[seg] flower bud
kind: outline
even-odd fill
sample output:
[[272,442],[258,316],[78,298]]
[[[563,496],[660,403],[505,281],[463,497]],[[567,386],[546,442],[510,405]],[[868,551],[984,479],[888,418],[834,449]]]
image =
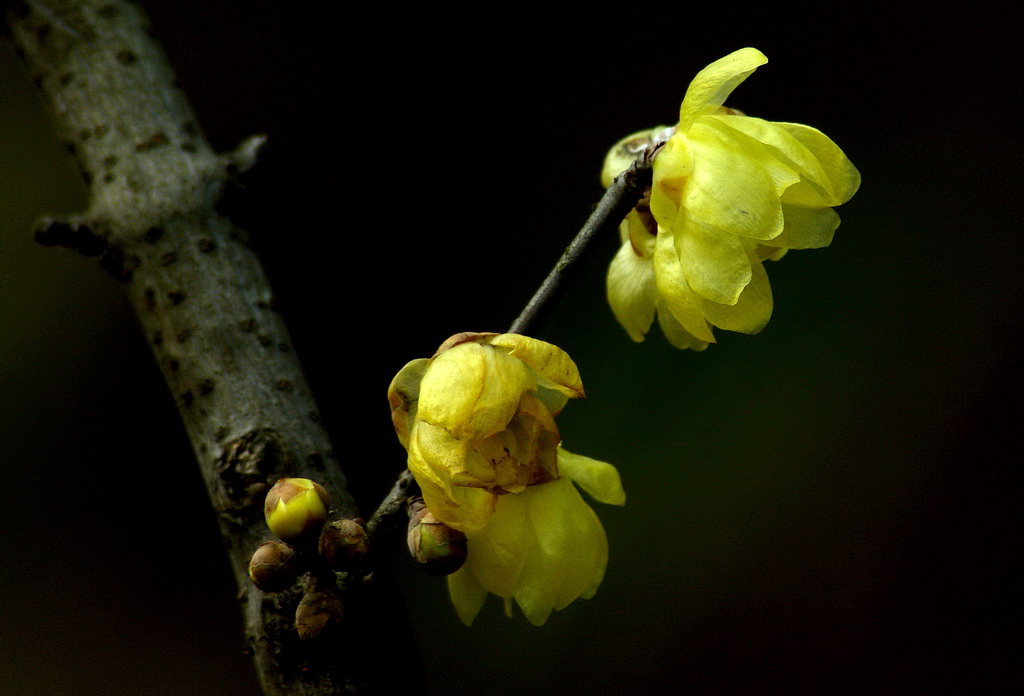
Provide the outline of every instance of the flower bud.
[[315,537],[326,520],[329,498],[325,489],[320,485],[308,479],[300,478],[286,478],[278,481],[268,493],[265,502],[265,516],[269,529],[284,542],[296,542],[303,538]]
[[465,561],[467,553],[467,542],[465,534],[446,525],[438,520],[428,509],[421,498],[412,498],[407,506],[410,516],[407,537],[407,541],[411,555],[426,572],[439,576],[449,575],[459,569]]
[[352,519],[343,519],[332,522],[324,527],[320,537],[319,546],[320,554],[331,568],[337,571],[346,571],[358,569],[364,562],[369,550],[366,531],[362,524]]
[[270,541],[264,543],[256,550],[249,564],[249,577],[256,586],[266,592],[275,592],[284,590],[291,586],[304,570],[300,557],[293,548],[279,541]]
[[296,629],[301,640],[306,641],[315,640],[329,627],[339,625],[344,615],[344,606],[335,589],[328,588],[307,590],[297,608],[295,621]]

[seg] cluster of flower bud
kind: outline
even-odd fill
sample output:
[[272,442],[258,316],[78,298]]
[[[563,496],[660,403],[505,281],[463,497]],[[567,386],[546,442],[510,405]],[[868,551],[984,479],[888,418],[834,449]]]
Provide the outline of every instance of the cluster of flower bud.
[[[267,526],[279,539],[262,543],[251,558],[248,574],[253,583],[264,592],[282,592],[291,588],[303,574],[310,575],[305,590],[296,610],[295,627],[302,641],[317,639],[328,627],[339,625],[344,615],[344,605],[332,571],[359,575],[366,571],[369,548],[365,526],[360,519],[340,519],[329,521],[330,500],[327,492],[320,484],[305,478],[286,478],[278,481],[267,494],[264,509]],[[427,507],[422,496],[412,496],[405,500],[408,517],[407,543],[413,559],[427,572],[436,576],[450,575],[462,567],[467,557],[467,539],[464,533],[441,522]]]
[[302,641],[317,638],[326,627],[339,624],[345,612],[332,571],[358,574],[365,570],[369,549],[366,531],[360,519],[341,519],[328,522],[330,500],[327,492],[320,484],[305,478],[286,478],[278,481],[267,494],[264,509],[267,526],[280,540],[262,543],[252,557],[249,566],[249,577],[256,586],[265,592],[280,592],[290,589],[302,575],[308,573],[311,579],[296,611],[296,628]]

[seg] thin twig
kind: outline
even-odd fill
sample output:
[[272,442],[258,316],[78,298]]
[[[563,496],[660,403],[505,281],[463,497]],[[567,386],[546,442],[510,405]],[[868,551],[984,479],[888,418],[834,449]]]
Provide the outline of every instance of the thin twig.
[[564,291],[565,281],[589,248],[591,242],[599,233],[608,228],[614,229],[641,198],[645,188],[651,185],[654,148],[648,148],[629,168],[618,176],[609,187],[586,222],[523,310],[510,327],[509,333],[523,334],[554,306],[554,300],[558,299]]
[[417,492],[416,482],[411,472],[407,469],[402,472],[385,498],[366,524],[367,535],[372,539],[382,528],[386,523],[398,513],[404,511],[407,498]]
[[[653,159],[662,142],[656,142],[641,153],[637,160],[626,170],[616,177],[596,206],[593,212],[547,277],[509,329],[510,333],[525,333],[529,326],[537,321],[544,311],[553,306],[553,300],[560,296],[563,285],[572,270],[584,255],[593,239],[604,230],[617,225],[638,202],[646,189],[651,184]],[[366,524],[367,533],[371,538],[379,532],[382,525],[404,508],[405,500],[415,492],[415,482],[409,470],[403,470],[390,491]]]

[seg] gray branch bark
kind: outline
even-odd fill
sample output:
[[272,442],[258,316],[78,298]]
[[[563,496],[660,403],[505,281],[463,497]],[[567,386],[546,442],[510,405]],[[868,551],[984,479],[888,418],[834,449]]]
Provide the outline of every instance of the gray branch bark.
[[[54,116],[59,135],[76,158],[89,189],[89,209],[69,220],[45,220],[36,235],[39,241],[100,255],[103,266],[124,282],[144,332],[177,403],[217,513],[239,589],[246,631],[266,694],[326,694],[369,691],[373,663],[352,646],[364,642],[343,631],[332,644],[311,647],[300,642],[292,628],[297,597],[293,592],[267,596],[252,586],[246,574],[249,558],[260,542],[269,536],[262,519],[262,502],[267,485],[284,476],[304,476],[321,482],[330,492],[334,508],[341,516],[356,517],[357,509],[351,496],[259,261],[245,243],[245,234],[214,209],[230,176],[253,164],[260,140],[250,139],[228,156],[211,150],[184,95],[177,89],[163,51],[149,35],[146,18],[135,5],[119,0],[49,0],[9,5],[9,29]],[[365,611],[375,592],[365,588],[351,600]]]

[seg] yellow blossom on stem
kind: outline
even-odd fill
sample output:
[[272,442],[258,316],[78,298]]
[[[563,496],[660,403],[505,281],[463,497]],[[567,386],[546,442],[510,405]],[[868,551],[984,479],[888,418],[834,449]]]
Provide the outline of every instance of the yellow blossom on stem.
[[466,534],[468,553],[465,565],[449,577],[449,591],[460,618],[468,625],[475,618],[488,592],[516,601],[532,624],[542,625],[553,609],[562,609],[579,596],[592,597],[603,577],[608,555],[606,535],[595,513],[582,499],[573,481],[598,501],[621,505],[626,501],[617,470],[609,464],[566,452],[559,446],[560,438],[554,419],[570,399],[584,396],[577,367],[564,351],[548,343],[515,334],[467,333],[454,336],[443,344],[433,358],[411,361],[394,379],[388,392],[395,429],[408,452],[408,464],[421,488],[427,508],[440,522]]
[[761,120],[722,105],[733,90],[768,58],[754,48],[743,48],[709,65],[693,79],[683,99],[677,126],[638,132],[617,143],[607,155],[601,178],[606,186],[651,142],[664,143],[654,160],[652,188],[619,227],[623,244],[608,270],[608,298],[616,317],[635,341],[642,341],[655,316],[669,341],[677,347],[701,350],[714,340],[712,327],[755,334],[767,324],[773,309],[772,293],[762,262],[780,259],[788,250],[829,246],[840,219],[832,208],[849,200],[860,186],[860,174],[834,142],[812,126]]

